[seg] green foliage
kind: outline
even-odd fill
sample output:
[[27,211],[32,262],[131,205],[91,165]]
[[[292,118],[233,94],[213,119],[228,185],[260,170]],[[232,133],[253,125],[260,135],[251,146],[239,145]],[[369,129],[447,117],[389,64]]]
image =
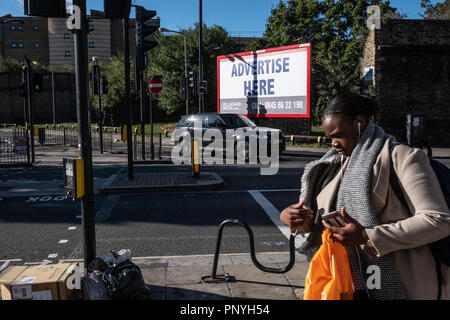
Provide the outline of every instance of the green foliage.
[[22,69],[22,66],[18,60],[11,57],[6,57],[0,56],[0,72],[3,73],[20,73]]
[[293,0],[281,1],[271,9],[271,16],[267,19],[266,30],[262,38],[253,42],[248,49],[252,50],[289,45],[297,43],[311,43],[311,104],[312,124],[321,125],[321,116],[325,107],[332,98],[342,92],[359,92],[360,73],[359,75],[359,63],[368,32],[367,24],[367,8],[371,5],[379,5],[382,15],[382,21],[392,18],[403,18],[395,9],[391,7],[389,1],[378,0]]
[[[180,97],[180,77],[185,75],[184,37],[178,34],[163,34],[156,32],[155,37],[159,44],[148,53],[149,67],[144,72],[144,93],[145,105],[148,106],[149,93],[146,84],[153,75],[163,75],[164,88],[158,95],[154,96],[154,112],[158,108],[168,115],[179,113],[184,114],[186,103]],[[216,56],[237,50],[235,43],[229,38],[227,32],[221,27],[215,25],[211,27],[203,26],[203,58],[204,78],[208,83],[208,92],[205,97],[205,111],[211,111],[216,110],[217,103],[216,80]],[[102,96],[102,110],[106,112],[105,124],[120,125],[124,116],[123,111],[126,104],[125,90],[124,57],[120,52],[117,56],[113,56],[109,64],[100,66],[102,74],[107,74],[109,86],[108,94]],[[198,70],[198,25],[194,27],[180,30],[186,36],[187,48],[187,71]],[[130,74],[132,105],[135,115],[139,113],[139,93],[134,90],[134,66],[133,58],[130,58]],[[189,113],[198,112],[198,97],[190,94],[189,107]],[[91,96],[91,102],[94,108],[98,108],[98,98]],[[91,63],[89,69],[93,68]]]
[[436,3],[434,6],[431,2],[431,0],[421,0],[421,7],[425,9],[425,13],[420,15],[426,19],[437,19],[450,20],[450,0],[445,0],[445,1],[441,3]]
[[[169,115],[178,111],[185,110],[185,100],[180,99],[179,88],[180,90],[180,78],[185,75],[184,37],[179,34],[158,34],[156,38],[160,45],[150,52],[149,57],[150,66],[146,73],[147,80],[152,75],[163,75],[164,89],[158,96],[158,106]],[[222,27],[215,25],[208,27],[205,24],[202,29],[203,33],[203,69],[204,79],[208,84],[208,91],[205,97],[204,106],[205,111],[214,111],[217,107],[216,66],[216,56],[236,51],[237,47],[233,40],[229,38],[228,34]],[[180,30],[186,37],[187,66],[188,72],[194,70],[198,70],[198,24],[193,28],[189,28]],[[198,96],[193,96],[190,91],[189,108],[189,113],[198,112]]]
[[[105,64],[99,63],[101,75],[107,75],[108,85],[108,94],[102,96],[102,110],[106,114],[105,125],[119,125],[123,123],[125,118],[124,109],[126,105],[125,84],[124,56],[121,52],[117,56],[112,56],[109,64]],[[130,90],[132,102],[132,108],[136,109],[139,102],[139,94],[134,89],[134,77],[133,58],[130,58]],[[90,96],[91,103],[94,108],[98,108],[98,97],[92,95],[92,81],[90,81]],[[89,62],[89,72],[91,72],[93,63]]]

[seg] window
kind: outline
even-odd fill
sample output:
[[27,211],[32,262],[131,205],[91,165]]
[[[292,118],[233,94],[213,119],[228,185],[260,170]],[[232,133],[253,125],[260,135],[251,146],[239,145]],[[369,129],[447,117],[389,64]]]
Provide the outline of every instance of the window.
[[21,42],[19,42],[18,45],[19,48],[23,48],[23,43]]
[[94,26],[90,24],[89,27],[89,31],[93,31],[94,30]]
[[22,25],[18,25],[17,28],[18,31],[23,31],[23,26]]
[[65,33],[64,35],[64,39],[69,39],[70,37],[69,38],[69,33]]
[[207,128],[217,128],[221,129],[225,127],[225,124],[221,118],[217,115],[208,115],[207,118]]
[[19,63],[22,65],[24,65],[24,60],[19,60]]
[[39,30],[39,26],[35,25],[34,24],[33,29],[34,31],[38,31]]
[[35,42],[34,45],[35,48],[39,48],[40,46],[39,42]]
[[70,51],[65,51],[65,55],[66,57],[70,57]]
[[15,25],[11,25],[10,29],[11,31],[15,31],[16,30],[16,26]]
[[94,48],[95,47],[94,42],[89,42],[89,48]]
[[11,43],[11,48],[17,48],[17,43],[13,43],[15,42]]

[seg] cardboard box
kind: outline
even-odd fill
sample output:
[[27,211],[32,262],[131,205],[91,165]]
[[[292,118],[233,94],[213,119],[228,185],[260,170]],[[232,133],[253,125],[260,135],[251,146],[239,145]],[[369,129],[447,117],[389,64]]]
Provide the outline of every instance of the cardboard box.
[[81,288],[79,288],[80,280],[80,272],[78,263],[62,263],[58,264],[54,264],[34,266],[13,266],[6,269],[0,276],[0,283],[1,295],[3,300],[68,300],[81,299]]

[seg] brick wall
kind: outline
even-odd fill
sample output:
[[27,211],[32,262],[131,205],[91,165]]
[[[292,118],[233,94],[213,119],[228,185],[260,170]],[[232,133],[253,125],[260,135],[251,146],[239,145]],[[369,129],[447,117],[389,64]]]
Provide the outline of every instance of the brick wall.
[[[377,99],[380,109],[377,119],[382,127],[388,132],[395,135],[398,140],[406,142],[406,114],[411,113],[425,116],[425,135],[432,146],[450,146],[450,132],[447,128],[450,122],[450,21],[404,20],[393,20],[386,24],[383,24],[381,29],[376,31],[374,40],[369,39],[366,48],[371,48],[370,41],[374,41],[375,55],[375,79]],[[370,59],[366,56],[362,61],[367,64]],[[367,56],[371,50],[367,50]]]

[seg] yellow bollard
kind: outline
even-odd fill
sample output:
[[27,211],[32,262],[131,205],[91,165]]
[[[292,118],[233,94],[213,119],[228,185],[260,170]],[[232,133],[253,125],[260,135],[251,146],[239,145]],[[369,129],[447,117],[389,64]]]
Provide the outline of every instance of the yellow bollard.
[[192,139],[191,146],[191,150],[192,168],[193,176],[197,178],[199,177],[200,168],[199,157],[199,150],[198,141],[193,139]]
[[125,142],[127,141],[127,125],[123,125],[122,127],[121,138],[122,136],[122,141]]

